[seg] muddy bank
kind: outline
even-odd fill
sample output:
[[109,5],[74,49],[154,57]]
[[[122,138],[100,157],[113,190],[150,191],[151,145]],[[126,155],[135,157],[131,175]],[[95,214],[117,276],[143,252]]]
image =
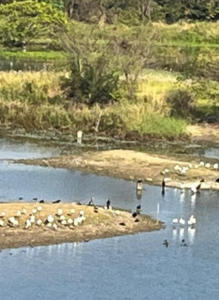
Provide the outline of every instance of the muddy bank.
[[[93,152],[91,151],[77,155],[64,156],[48,159],[20,160],[16,161],[22,163],[60,168],[75,169],[90,173],[93,173],[105,175],[132,180],[136,180],[140,178],[145,182],[156,184],[160,184],[165,176],[167,186],[180,187],[188,188],[197,181],[204,177],[205,181],[202,185],[202,188],[219,190],[219,185],[216,181],[219,176],[219,169],[214,169],[214,161],[212,161],[209,167],[203,166],[201,161],[196,158],[193,158],[188,161],[180,161],[175,158],[166,157],[161,155],[156,155],[128,150],[112,150],[108,151]],[[183,174],[176,169],[176,165],[181,169],[186,168],[186,172]]]
[[[77,205],[76,203],[66,204],[58,203],[60,204],[5,203],[0,205],[0,223],[4,222],[4,226],[0,226],[0,249],[11,248],[15,248],[25,246],[31,246],[55,244],[67,242],[87,242],[93,239],[104,238],[128,234],[133,234],[139,232],[143,232],[162,229],[163,223],[153,219],[150,216],[138,215],[134,218],[130,212],[113,209],[107,210],[101,207],[95,208],[93,206]],[[83,222],[77,225],[68,220],[74,220],[83,212],[84,218]],[[35,221],[27,229],[27,220],[31,220],[31,216],[34,216]],[[14,226],[10,221],[13,216],[19,223]],[[52,216],[54,219],[50,227],[48,220],[48,216]],[[36,225],[41,222],[37,221],[42,220],[42,225]],[[66,220],[67,225],[62,222]]]
[[219,144],[219,124],[211,124],[205,123],[201,125],[191,125],[187,127],[187,133],[189,134],[191,141],[198,142],[208,142],[212,143]]

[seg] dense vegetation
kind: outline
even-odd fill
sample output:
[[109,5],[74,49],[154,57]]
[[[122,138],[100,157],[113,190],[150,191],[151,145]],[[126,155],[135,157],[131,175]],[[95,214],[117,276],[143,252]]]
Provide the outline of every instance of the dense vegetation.
[[[80,0],[50,0],[46,1],[28,0],[13,1],[3,0],[0,6],[0,55],[8,65],[9,72],[0,72],[0,123],[29,130],[54,128],[74,132],[79,129],[86,131],[129,138],[142,138],[150,136],[171,138],[185,136],[186,124],[199,121],[219,121],[219,32],[217,20],[219,16],[219,2],[215,0],[208,1],[196,0],[186,1],[156,0]],[[22,72],[14,72],[20,69],[27,70]],[[33,68],[32,61],[37,67]]]

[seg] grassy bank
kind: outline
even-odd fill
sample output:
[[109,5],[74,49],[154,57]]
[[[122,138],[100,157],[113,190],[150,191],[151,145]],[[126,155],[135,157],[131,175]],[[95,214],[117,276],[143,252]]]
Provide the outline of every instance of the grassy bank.
[[[10,126],[14,128],[22,127],[29,131],[36,129],[48,129],[53,128],[66,131],[75,132],[80,129],[87,133],[96,132],[110,136],[117,135],[124,138],[133,136],[141,138],[145,136],[151,136],[169,138],[179,137],[185,134],[186,122],[180,119],[167,116],[168,108],[165,109],[165,94],[159,81],[154,81],[154,76],[147,76],[144,87],[141,80],[139,87],[139,95],[137,100],[129,101],[123,100],[114,104],[105,106],[95,105],[91,107],[84,105],[75,105],[65,98],[60,87],[60,78],[65,75],[64,73],[48,72],[0,72],[0,106],[1,124]],[[157,90],[153,97],[150,93],[153,91],[147,88],[148,85],[157,85]],[[148,97],[149,101],[145,101],[145,97]]]
[[[9,61],[14,59],[41,62],[47,62],[44,71],[34,72],[0,72],[0,118],[1,124],[15,128],[24,128],[29,131],[36,129],[56,129],[62,131],[76,132],[78,130],[82,130],[86,133],[100,134],[125,138],[142,139],[152,137],[171,139],[185,137],[187,124],[210,119],[217,122],[219,115],[218,70],[217,63],[219,58],[218,45],[219,37],[218,22],[214,23],[201,22],[192,24],[183,22],[170,25],[159,23],[154,23],[142,26],[108,25],[100,28],[95,25],[81,23],[74,21],[73,26],[76,36],[84,36],[93,30],[91,38],[97,38],[100,44],[110,41],[114,38],[128,41],[138,32],[138,41],[147,42],[144,38],[149,29],[154,32],[153,44],[145,64],[145,69],[141,70],[135,93],[131,99],[126,90],[116,103],[110,104],[89,106],[69,99],[65,96],[61,88],[61,77],[69,75],[64,62],[66,57],[64,52],[50,51],[33,51],[19,52],[1,51],[0,55]],[[52,71],[53,64],[60,62],[63,67],[61,72]],[[125,53],[121,52],[121,59],[128,59]],[[120,82],[125,79],[121,75]]]
[[[110,105],[101,106],[97,104],[91,107],[84,105],[75,105],[64,96],[60,86],[60,79],[66,73],[50,72],[0,72],[0,120],[2,125],[10,126],[13,128],[24,128],[28,131],[36,129],[57,129],[63,131],[75,132],[80,129],[87,133],[98,133],[110,136],[118,136],[124,138],[143,138],[148,136],[152,137],[167,138],[171,139],[185,136],[186,132],[186,127],[190,120],[170,116],[171,107],[166,100],[170,92],[185,89],[190,89],[191,84],[186,80],[179,84],[177,80],[178,73],[163,71],[146,70],[139,80],[136,98],[132,100],[122,100]],[[202,111],[206,115],[218,108],[218,103],[215,104],[209,96],[215,97],[214,93],[214,81],[210,84],[206,81],[205,83],[206,89],[199,92],[199,83],[193,83],[197,86],[196,97],[196,111]],[[181,94],[180,93],[177,100],[181,101]]]

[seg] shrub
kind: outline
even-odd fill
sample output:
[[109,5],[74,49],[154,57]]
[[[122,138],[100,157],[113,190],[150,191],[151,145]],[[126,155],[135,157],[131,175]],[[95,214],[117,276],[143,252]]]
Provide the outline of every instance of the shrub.
[[168,92],[166,96],[166,103],[169,105],[170,109],[170,115],[172,116],[188,118],[194,111],[195,103],[195,101],[194,97],[191,92],[183,88],[178,88],[180,89],[174,89]]

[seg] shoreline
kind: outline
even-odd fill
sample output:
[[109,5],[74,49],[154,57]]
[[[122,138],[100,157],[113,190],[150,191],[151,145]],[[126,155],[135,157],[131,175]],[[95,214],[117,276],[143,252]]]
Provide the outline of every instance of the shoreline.
[[[0,204],[0,213],[5,212],[6,216],[0,219],[5,221],[5,226],[0,228],[0,250],[9,248],[30,247],[72,242],[87,242],[91,240],[96,239],[112,237],[143,232],[147,232],[164,228],[164,224],[160,220],[155,220],[149,216],[143,215],[138,215],[134,218],[130,212],[114,209],[107,210],[102,207],[98,207],[98,212],[94,212],[94,207],[86,205],[78,205],[75,203],[44,204],[36,203],[7,203],[3,204]],[[61,209],[63,211],[63,215],[67,220],[72,219],[73,221],[82,210],[84,213],[85,219],[82,224],[78,225],[67,224],[63,225],[60,220],[60,216],[57,215],[57,211]],[[36,219],[41,219],[43,222],[39,227],[36,222],[29,228],[25,228],[26,221],[29,217],[29,215],[34,215]],[[9,220],[12,216],[16,216],[17,212],[24,210],[27,212],[19,217],[15,217],[20,224],[16,226],[9,225]],[[51,227],[48,227],[48,223],[46,221],[49,215],[55,216]],[[70,217],[69,212],[73,210],[75,211]],[[33,209],[37,211],[36,213],[32,213]],[[36,210],[41,207],[40,211]],[[56,223],[56,227],[52,225]]]
[[[194,157],[192,161],[187,161],[177,160],[176,158],[162,155],[156,155],[130,150],[109,150],[105,151],[90,151],[76,155],[69,155],[50,158],[38,159],[27,159],[13,160],[14,163],[19,163],[49,167],[70,169],[74,169],[88,173],[92,173],[135,181],[141,179],[146,183],[157,185],[161,185],[163,178],[165,178],[166,184],[167,187],[186,188],[190,188],[194,183],[199,182],[203,177],[205,180],[202,185],[201,189],[208,189],[219,190],[219,183],[215,181],[219,178],[219,169],[214,168],[213,160],[218,163],[218,160],[209,159],[204,161],[212,161],[210,167],[203,166],[199,159]],[[175,170],[176,166],[180,168],[186,168],[185,175]]]

